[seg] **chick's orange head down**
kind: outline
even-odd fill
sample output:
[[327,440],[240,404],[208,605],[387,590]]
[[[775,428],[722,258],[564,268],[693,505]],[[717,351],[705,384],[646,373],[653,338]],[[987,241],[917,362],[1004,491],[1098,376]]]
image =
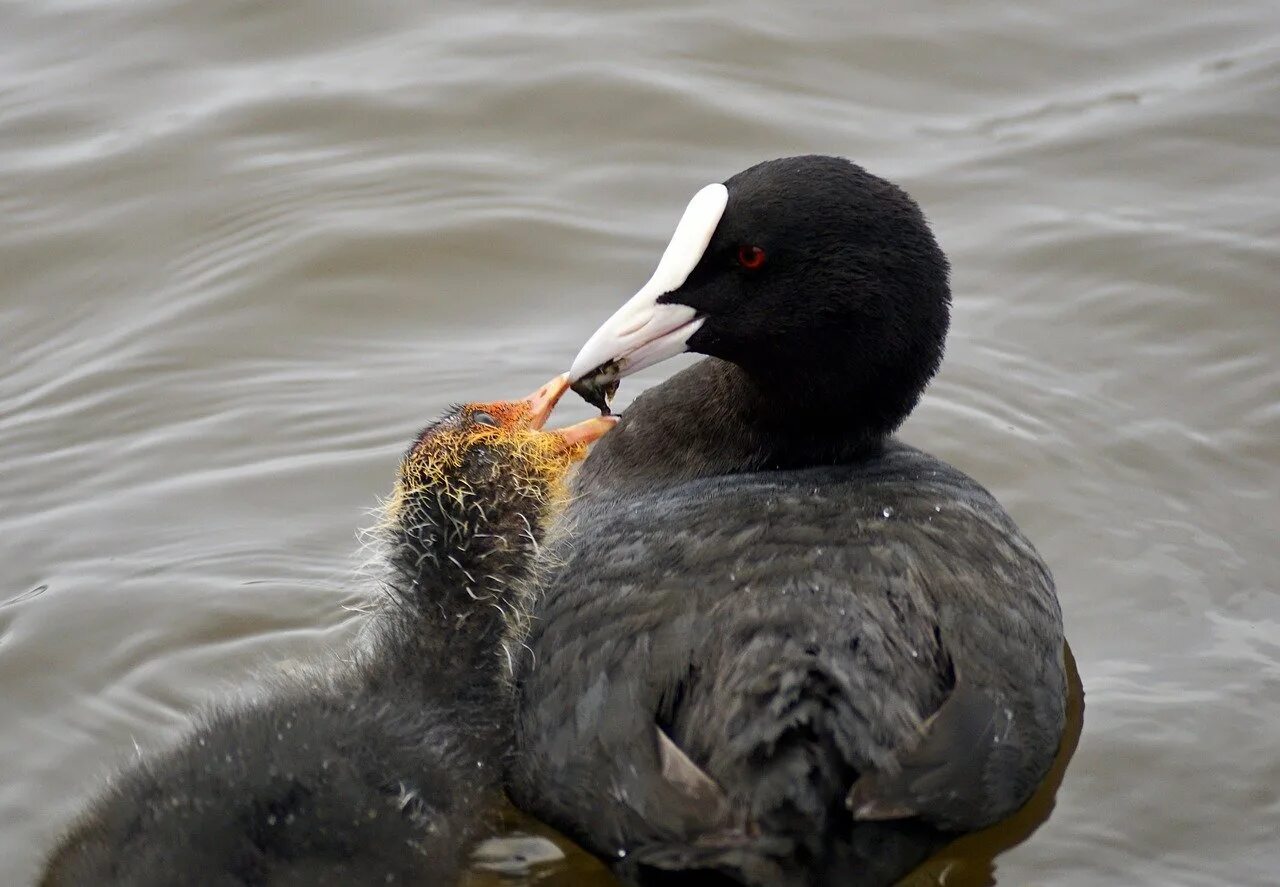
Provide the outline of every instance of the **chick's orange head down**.
[[571,466],[586,455],[588,445],[612,428],[616,421],[608,417],[595,417],[567,427],[547,430],[544,423],[569,386],[566,376],[558,376],[521,400],[463,404],[452,409],[423,430],[404,457],[390,510],[393,517],[400,509],[406,497],[429,488],[436,492],[455,495],[495,482],[518,486],[524,494],[540,499],[553,498],[564,491],[564,478]]

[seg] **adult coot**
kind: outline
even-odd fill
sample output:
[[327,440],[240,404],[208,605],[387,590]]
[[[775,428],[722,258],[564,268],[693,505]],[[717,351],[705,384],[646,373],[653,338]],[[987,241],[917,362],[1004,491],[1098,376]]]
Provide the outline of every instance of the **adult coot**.
[[456,407],[425,430],[405,456],[382,531],[387,546],[389,599],[372,623],[373,643],[349,665],[283,681],[261,702],[216,707],[175,748],[142,758],[114,780],[54,849],[42,881],[44,885],[316,885],[453,883],[504,768],[511,732],[510,683],[502,647],[512,632],[506,615],[520,608],[532,555],[546,520],[564,496],[564,473],[612,422],[597,419],[557,432],[539,430],[567,383],[561,378],[526,401]]
[[686,350],[711,356],[639,397],[579,471],[565,525],[543,557],[548,569],[519,672],[519,757],[513,786],[519,803],[642,878],[673,870],[762,884],[888,883],[950,836],[1006,817],[1027,799],[1054,759],[1064,724],[1063,633],[1051,576],[1034,549],[991,495],[960,471],[891,437],[939,366],[949,319],[948,264],[918,207],[901,189],[840,158],[809,156],[765,162],[701,191],[692,200],[651,280],[592,336],[571,368],[577,389],[597,402],[620,376]]

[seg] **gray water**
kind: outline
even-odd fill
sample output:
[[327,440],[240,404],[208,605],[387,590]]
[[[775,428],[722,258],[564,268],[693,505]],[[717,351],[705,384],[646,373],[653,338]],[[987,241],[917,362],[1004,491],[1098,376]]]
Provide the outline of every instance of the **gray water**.
[[[902,435],[968,471],[998,495],[1052,564],[1087,698],[1083,736],[1046,822],[994,863],[1001,885],[1271,885],[1280,871],[1280,549],[1279,545],[1280,342],[1280,10],[1272,0],[922,4],[598,3],[7,0],[0,8],[0,884],[29,883],[47,846],[110,767],[178,735],[194,707],[281,663],[339,652],[359,627],[356,532],[391,481],[399,452],[417,428],[450,401],[520,395],[565,367],[587,333],[647,276],[692,191],[764,158],[809,151],[844,154],[901,183],[923,204],[954,264],[955,318],[944,369]],[[963,852],[922,881],[982,884],[988,864]],[[584,884],[590,861],[540,866],[527,882]],[[621,403],[672,370],[667,364],[624,386]]]

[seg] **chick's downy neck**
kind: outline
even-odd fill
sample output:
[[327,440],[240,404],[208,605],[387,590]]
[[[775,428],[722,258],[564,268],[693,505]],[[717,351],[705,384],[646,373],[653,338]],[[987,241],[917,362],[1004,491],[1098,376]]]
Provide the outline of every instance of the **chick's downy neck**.
[[387,549],[387,601],[375,641],[401,679],[424,681],[434,687],[450,683],[458,694],[489,693],[507,681],[506,655],[523,619],[525,588],[537,548],[538,529],[550,504],[550,492],[521,472],[496,467],[484,481],[453,479],[414,489],[402,479],[384,533]]

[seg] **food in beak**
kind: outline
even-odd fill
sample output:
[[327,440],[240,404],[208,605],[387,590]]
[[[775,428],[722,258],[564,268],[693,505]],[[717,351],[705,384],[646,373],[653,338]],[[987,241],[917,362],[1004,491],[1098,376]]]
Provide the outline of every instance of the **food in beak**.
[[590,404],[600,410],[602,416],[612,415],[610,403],[620,384],[619,361],[615,359],[606,362],[571,385],[572,390]]

